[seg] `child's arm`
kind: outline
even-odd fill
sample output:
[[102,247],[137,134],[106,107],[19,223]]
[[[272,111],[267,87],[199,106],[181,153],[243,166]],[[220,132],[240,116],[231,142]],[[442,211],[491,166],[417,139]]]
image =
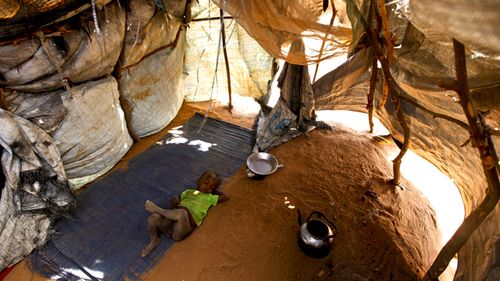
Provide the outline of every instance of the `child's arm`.
[[221,191],[217,189],[212,193],[219,196],[218,201],[218,203],[221,203],[229,200],[230,198],[230,197]]

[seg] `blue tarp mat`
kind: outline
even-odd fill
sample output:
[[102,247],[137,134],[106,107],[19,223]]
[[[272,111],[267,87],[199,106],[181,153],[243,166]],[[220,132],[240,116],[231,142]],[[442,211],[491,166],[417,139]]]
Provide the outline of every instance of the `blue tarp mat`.
[[30,254],[30,264],[32,269],[47,277],[59,277],[63,280],[122,280],[126,277],[132,280],[137,280],[141,274],[150,269],[174,242],[164,236],[160,245],[145,259],[140,256],[141,249],[148,243],[146,226],[149,213],[144,208],[144,202],[149,199],[161,206],[167,207],[171,195],[178,195],[186,188],[196,188],[196,180],[207,169],[214,170],[223,178],[233,175],[244,163],[252,148],[254,141],[254,132],[238,126],[197,114],[182,126],[172,130],[162,141],[131,160],[126,171],[117,170],[90,185],[77,196],[78,208],[74,210],[69,217],[58,220],[55,226],[56,232],[44,248]]

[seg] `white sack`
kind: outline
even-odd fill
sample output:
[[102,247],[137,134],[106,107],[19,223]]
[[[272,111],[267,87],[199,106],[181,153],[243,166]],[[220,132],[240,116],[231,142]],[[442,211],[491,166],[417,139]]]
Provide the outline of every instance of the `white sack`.
[[77,87],[72,88],[70,92],[65,92],[62,96],[64,105],[68,110],[68,115],[53,136],[61,154],[67,176],[76,188],[98,177],[113,167],[129,149],[132,143],[127,128],[119,101],[119,95],[117,82],[113,77],[109,76],[100,80],[87,82]]
[[178,38],[173,45],[158,51],[145,58],[139,63],[124,70],[119,81],[120,85],[121,94],[127,105],[127,114],[130,118],[129,125],[133,131],[137,136],[142,137],[158,132],[169,124],[177,114],[183,102],[184,96],[184,82],[183,73],[186,33],[184,30],[179,30]]
[[128,4],[128,12],[126,16],[126,24],[125,39],[122,52],[120,59],[120,67],[123,68],[136,64],[145,56],[164,46],[174,43],[182,22],[186,1],[166,1],[166,11],[162,12],[156,6],[154,1],[146,0],[131,0]]
[[[90,9],[81,15],[82,20],[80,29],[75,29],[57,36],[45,38],[45,50],[39,39],[31,39],[26,42],[21,43],[23,54],[16,54],[16,47],[11,47],[11,52],[6,55],[0,56],[0,62],[10,60],[10,67],[5,71],[0,73],[4,77],[7,88],[29,92],[37,92],[53,90],[64,86],[64,80],[75,83],[91,80],[109,74],[113,71],[121,52],[125,28],[125,13],[116,2],[112,2],[97,12],[100,32],[95,32],[95,26]],[[65,50],[61,51],[62,45]],[[16,61],[21,63],[15,65]],[[5,48],[4,52],[9,51]]]

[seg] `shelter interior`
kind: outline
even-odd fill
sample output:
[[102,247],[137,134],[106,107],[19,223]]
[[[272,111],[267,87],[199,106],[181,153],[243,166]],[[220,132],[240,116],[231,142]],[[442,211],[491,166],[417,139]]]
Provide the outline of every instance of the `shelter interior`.
[[[2,168],[0,175],[0,268],[8,280],[42,280],[58,278],[33,273],[26,259],[32,252],[43,248],[57,232],[56,222],[69,212],[79,211],[74,199],[91,184],[117,171],[127,171],[128,162],[156,145],[190,119],[195,112],[232,123],[255,133],[252,151],[272,153],[284,166],[260,180],[252,179],[244,162],[237,172],[223,180],[222,190],[231,196],[229,203],[211,209],[206,221],[188,239],[174,244],[148,271],[134,278],[147,280],[217,280],[500,280],[499,176],[500,94],[500,1],[363,0],[100,0],[36,1],[0,0],[0,148]],[[308,214],[318,210],[333,220],[339,231],[326,258],[311,259],[297,247],[297,208]],[[105,272],[86,271],[88,280],[108,280]]]

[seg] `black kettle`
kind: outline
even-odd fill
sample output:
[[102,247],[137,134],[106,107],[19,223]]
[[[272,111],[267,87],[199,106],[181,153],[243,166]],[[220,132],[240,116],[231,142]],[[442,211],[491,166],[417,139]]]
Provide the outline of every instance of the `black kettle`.
[[324,214],[318,211],[313,211],[305,222],[302,222],[302,216],[300,210],[297,208],[299,228],[298,239],[298,243],[301,250],[307,255],[314,258],[321,258],[327,256],[330,252],[333,239],[337,234],[338,232],[337,226],[326,218]]

